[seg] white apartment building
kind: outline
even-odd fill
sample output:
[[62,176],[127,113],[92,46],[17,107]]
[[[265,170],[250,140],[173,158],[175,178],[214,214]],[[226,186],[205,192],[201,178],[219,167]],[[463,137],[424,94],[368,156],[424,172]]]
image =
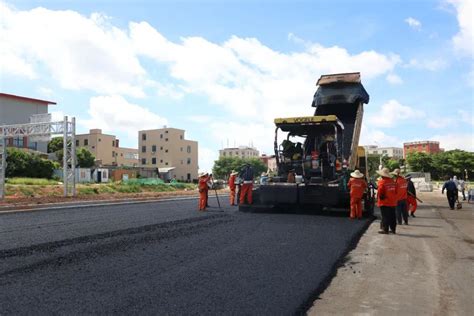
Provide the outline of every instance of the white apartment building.
[[250,158],[259,158],[260,156],[259,152],[256,148],[252,147],[244,146],[240,146],[238,147],[230,148],[226,148],[219,150],[219,157],[231,157]]
[[402,159],[403,157],[403,148],[395,147],[381,147],[375,146],[371,145],[373,146],[366,146],[367,152],[370,155],[378,155],[387,156],[394,159]]

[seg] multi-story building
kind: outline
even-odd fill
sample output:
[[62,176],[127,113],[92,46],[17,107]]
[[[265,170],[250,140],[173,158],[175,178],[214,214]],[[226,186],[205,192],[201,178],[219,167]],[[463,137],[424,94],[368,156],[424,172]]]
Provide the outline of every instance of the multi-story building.
[[416,141],[414,142],[408,142],[403,144],[404,146],[404,156],[405,158],[407,154],[414,152],[423,152],[432,154],[433,153],[438,153],[444,151],[441,147],[440,149],[440,143],[437,141]]
[[[42,114],[48,114],[48,106],[56,104],[55,102],[37,99],[4,93],[0,93],[0,125],[8,125],[30,123],[31,116]],[[27,137],[18,137],[16,138],[11,138],[6,140],[7,146],[10,146],[20,148],[26,148],[47,153],[47,141],[35,141],[31,140]]]
[[88,134],[82,134],[76,135],[76,147],[85,147],[94,154],[98,165],[107,166],[138,166],[139,162],[138,157],[138,150],[135,148],[125,148],[119,146],[119,140],[113,135],[103,134],[101,129],[91,129]]
[[267,156],[266,154],[262,154],[262,156],[260,156],[260,160],[267,166],[267,172],[276,172],[277,170],[277,166],[276,157],[275,155]]
[[366,146],[367,154],[370,155],[378,155],[385,156],[398,160],[398,159],[402,159],[404,157],[403,152],[403,148],[395,147],[386,147],[370,146]]
[[180,129],[165,127],[161,129],[146,130],[139,131],[139,159],[140,167],[149,168],[157,168],[161,177],[166,180],[175,179],[183,181],[192,181],[198,179],[198,142],[185,139],[185,131]]
[[260,155],[258,150],[257,149],[253,147],[244,146],[240,146],[238,147],[230,148],[226,148],[219,150],[219,157],[231,157],[250,158],[259,158]]

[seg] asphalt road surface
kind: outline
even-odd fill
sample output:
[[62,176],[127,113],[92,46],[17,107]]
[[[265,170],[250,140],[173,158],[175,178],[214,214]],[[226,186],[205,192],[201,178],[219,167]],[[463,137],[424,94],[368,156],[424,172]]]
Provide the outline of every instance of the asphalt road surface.
[[[229,314],[276,315],[303,312],[312,304],[315,295],[333,274],[337,263],[367,226],[368,220],[352,221],[345,217],[285,214],[251,214],[238,212],[235,207],[225,207],[221,213],[216,206],[205,213],[196,212],[197,200],[184,200],[151,203],[47,210],[6,214],[0,215],[0,314],[55,314],[116,313],[122,314],[139,313],[167,315],[184,314]],[[215,200],[210,200],[211,205],[216,205]]]

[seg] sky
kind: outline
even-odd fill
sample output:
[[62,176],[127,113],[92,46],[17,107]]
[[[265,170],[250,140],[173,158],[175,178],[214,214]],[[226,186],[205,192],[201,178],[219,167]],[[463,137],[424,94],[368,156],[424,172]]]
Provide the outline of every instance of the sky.
[[186,138],[199,141],[199,166],[202,171],[210,170],[222,146],[254,145],[261,153],[272,154],[274,131],[273,119],[277,117],[313,115],[314,110],[311,106],[317,79],[324,73],[361,72],[362,81],[370,96],[369,104],[365,104],[361,144],[402,147],[403,142],[421,140],[439,140],[442,148],[474,151],[474,60],[473,1],[469,0],[374,0],[254,1],[250,0],[232,1],[151,0],[15,1],[0,1],[0,92],[56,101],[50,109],[56,119],[65,115],[77,117],[77,133],[84,133],[93,128],[100,128],[106,133],[117,135],[125,147],[138,147],[138,130],[168,127],[186,129]]

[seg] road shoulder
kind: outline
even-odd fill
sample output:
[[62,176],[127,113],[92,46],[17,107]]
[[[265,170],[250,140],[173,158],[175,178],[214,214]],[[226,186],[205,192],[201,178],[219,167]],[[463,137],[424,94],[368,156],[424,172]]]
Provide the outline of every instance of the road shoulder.
[[474,279],[473,263],[474,259],[474,205],[465,203],[462,210],[451,211],[447,210],[445,198],[437,192],[423,194],[426,203],[420,206],[415,219],[410,219],[410,224],[397,227],[397,235],[378,235],[379,221],[375,221],[360,240],[358,246],[346,257],[345,264],[338,270],[335,278],[309,311],[308,315],[326,315],[330,314],[347,315],[357,314],[382,315],[453,314],[462,315],[474,310],[474,293],[472,286]]

